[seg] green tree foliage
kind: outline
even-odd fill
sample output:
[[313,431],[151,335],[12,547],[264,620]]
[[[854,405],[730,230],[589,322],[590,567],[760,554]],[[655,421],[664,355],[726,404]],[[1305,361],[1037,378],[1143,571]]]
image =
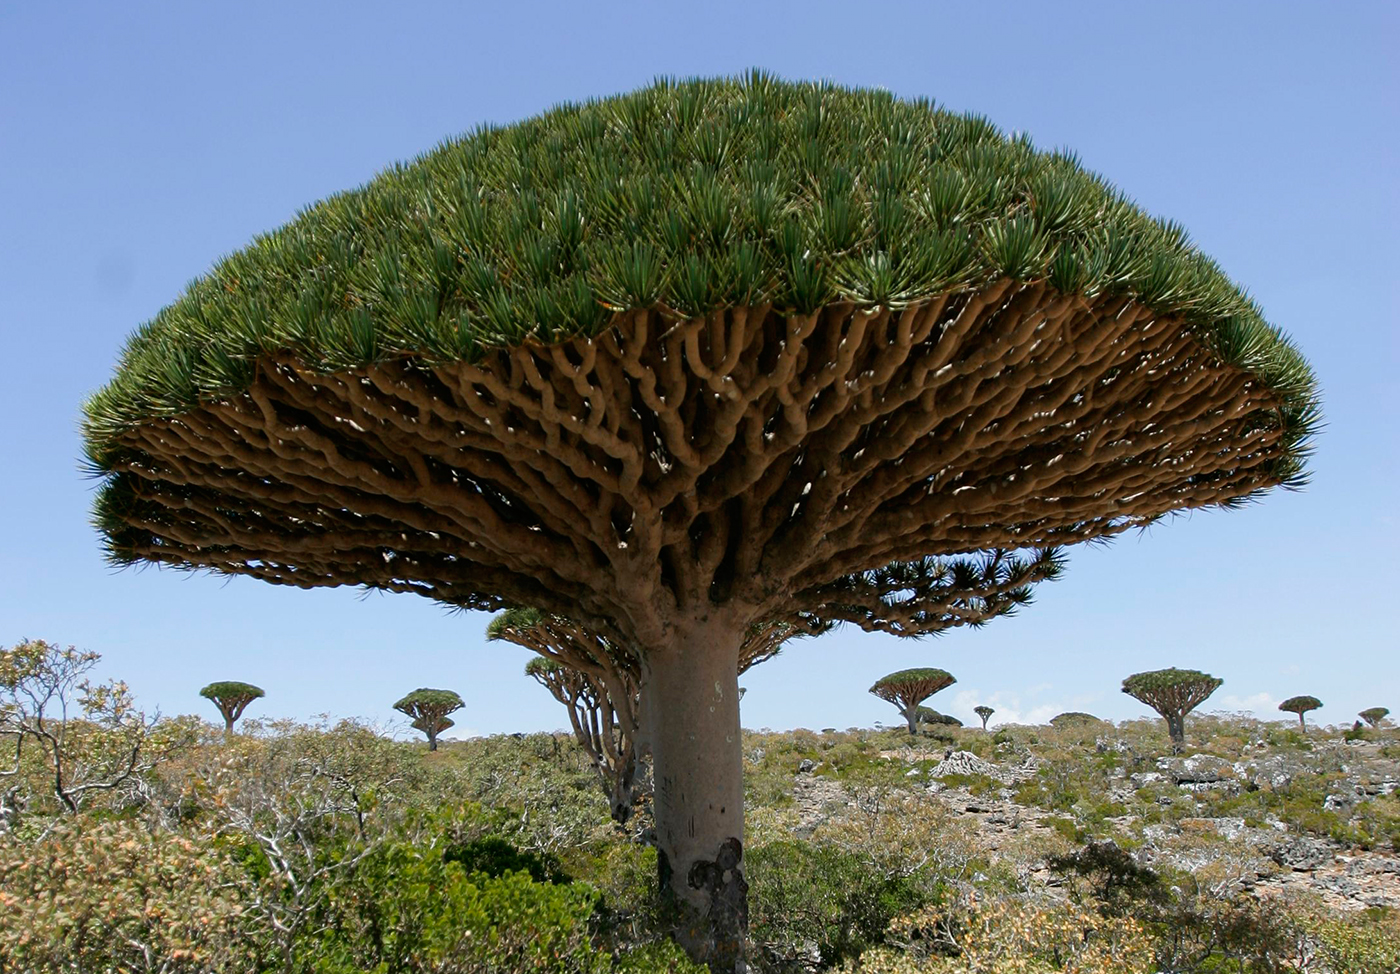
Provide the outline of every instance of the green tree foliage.
[[974,708],[974,712],[981,720],[983,730],[987,730],[987,724],[988,720],[995,712],[994,708],[984,705],[980,705]]
[[954,727],[962,727],[962,722],[957,718],[930,708],[922,706],[916,708],[916,723],[933,726]]
[[1051,718],[1049,722],[1051,726],[1062,729],[1067,729],[1075,727],[1084,727],[1104,724],[1102,720],[1094,715],[1082,712],[1064,712]]
[[919,705],[935,693],[955,683],[956,679],[946,671],[938,668],[912,668],[891,673],[881,678],[871,687],[869,692],[893,704],[905,718],[910,735],[917,735],[917,717]]
[[254,685],[238,681],[221,681],[207,685],[200,691],[200,695],[214,703],[225,720],[225,735],[232,736],[234,724],[251,702],[266,695],[262,689]]
[[1390,713],[1387,707],[1372,707],[1360,712],[1358,716],[1374,729],[1379,729],[1380,724]]
[[1306,734],[1305,713],[1321,708],[1324,704],[1317,698],[1310,695],[1297,695],[1289,698],[1280,703],[1278,708],[1280,711],[1292,713],[1297,715],[1300,723],[1300,729]]
[[1166,720],[1173,749],[1180,750],[1184,744],[1184,718],[1216,690],[1224,681],[1201,671],[1172,668],[1133,674],[1123,681],[1122,691],[1153,708]]
[[420,688],[406,695],[394,704],[394,709],[412,718],[412,727],[426,734],[431,752],[437,750],[437,734],[453,725],[446,716],[462,708],[465,704],[456,692],[448,690]]
[[[1091,294],[1110,289],[1143,296],[1159,315],[1186,314],[1212,350],[1278,389],[1295,477],[1301,469],[1297,451],[1316,420],[1313,376],[1292,346],[1174,223],[1153,219],[1067,153],[1037,151],[1025,137],[1007,138],[982,116],[948,114],[924,100],[901,101],[887,92],[786,82],[758,73],[743,78],[661,82],[631,94],[561,107],[507,128],[485,127],[304,210],[296,220],[221,261],[129,343],[117,379],[88,403],[89,456],[105,472],[121,461],[112,438],[124,428],[248,386],[253,359],[272,349],[295,348],[302,361],[326,373],[410,353],[441,362],[469,358],[484,346],[597,332],[611,310],[663,305],[690,316],[733,304],[763,304],[807,312],[833,300],[896,306],[955,287],[974,287],[1001,277],[1049,280],[1062,291]],[[130,481],[111,482],[101,509],[108,510]]]
[[854,850],[782,840],[755,851],[751,866],[756,909],[752,922],[753,936],[769,956],[790,962],[800,958],[804,947],[814,944],[824,967],[851,957],[880,942],[893,916],[926,903],[932,891],[911,870],[882,863],[874,866]]

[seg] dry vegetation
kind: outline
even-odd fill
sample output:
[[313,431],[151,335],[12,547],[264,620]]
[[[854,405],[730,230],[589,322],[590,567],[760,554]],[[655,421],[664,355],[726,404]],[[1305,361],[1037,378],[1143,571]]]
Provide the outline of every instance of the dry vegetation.
[[[1393,729],[1302,734],[1290,727],[1231,715],[1189,720],[1185,755],[1174,756],[1161,721],[1059,727],[933,728],[744,734],[755,970],[931,974],[983,972],[1393,972],[1400,963],[1400,735]],[[69,718],[46,725],[63,731],[65,785],[57,788],[51,751],[26,738],[0,789],[0,972],[306,972],[650,972],[695,970],[664,936],[667,920],[653,895],[655,864],[647,796],[624,828],[614,822],[589,759],[568,734],[514,735],[443,743],[436,753],[353,721],[315,725],[247,720],[227,742],[221,728],[190,717],[152,721],[133,709],[121,689],[69,681]],[[13,735],[28,712],[11,697],[2,729]]]

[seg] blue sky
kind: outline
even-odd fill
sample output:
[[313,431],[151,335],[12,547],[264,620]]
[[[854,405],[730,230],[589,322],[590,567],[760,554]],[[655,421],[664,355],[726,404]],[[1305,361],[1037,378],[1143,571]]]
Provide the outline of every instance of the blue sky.
[[319,199],[482,122],[512,122],[558,102],[630,90],[660,75],[729,74],[758,65],[785,77],[874,86],[976,112],[1047,147],[1069,147],[1153,212],[1175,218],[1300,344],[1322,378],[1327,427],[1317,444],[1312,487],[1235,512],[1195,513],[1103,547],[1072,551],[1068,573],[1016,619],[916,642],[843,631],[793,648],[745,676],[745,726],[851,726],[898,718],[865,690],[880,674],[909,665],[942,665],[960,680],[929,703],[972,721],[971,706],[989,702],[1003,719],[1043,719],[1068,708],[1120,719],[1146,712],[1117,689],[1127,673],[1170,665],[1208,669],[1226,682],[1204,709],[1254,707],[1267,717],[1284,696],[1309,692],[1323,699],[1322,722],[1348,722],[1366,705],[1400,706],[1400,640],[1397,636],[1400,411],[1397,407],[1400,124],[1400,7],[1390,3],[948,4],[755,3],[663,4],[301,4],[0,3],[0,323],[6,347],[0,403],[0,644],[41,637],[102,652],[104,674],[127,679],[147,707],[214,715],[196,691],[212,679],[248,679],[269,692],[249,714],[394,716],[390,703],[415,686],[455,687],[467,701],[458,734],[562,727],[558,705],[523,675],[524,651],[483,643],[484,615],[456,615],[417,597],[281,589],[258,582],[106,567],[87,516],[93,486],[78,473],[80,403],[107,379],[125,337],[217,259]]

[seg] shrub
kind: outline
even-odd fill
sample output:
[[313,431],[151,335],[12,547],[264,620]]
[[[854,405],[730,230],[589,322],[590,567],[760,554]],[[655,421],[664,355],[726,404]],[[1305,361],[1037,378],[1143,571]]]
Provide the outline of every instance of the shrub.
[[[319,974],[355,974],[373,970],[467,974],[494,970],[517,972],[599,972],[607,969],[609,957],[591,938],[590,923],[599,900],[598,892],[586,884],[538,882],[526,871],[470,872],[444,851],[443,845],[394,842],[379,847],[359,861],[356,869],[340,878],[317,923],[311,925],[297,951],[298,961]],[[495,845],[490,865],[500,865],[509,855]]]
[[509,872],[526,873],[535,883],[570,883],[570,878],[563,870],[556,857],[518,850],[509,842],[497,836],[486,836],[463,843],[448,845],[443,854],[445,861],[458,863],[467,874],[480,873],[492,878],[498,878]]
[[752,849],[747,853],[751,896],[751,938],[770,958],[789,959],[799,956],[806,944],[815,944],[825,965],[858,955],[865,949],[881,942],[893,916],[916,908],[928,900],[929,890],[908,874],[879,868],[866,857],[836,847],[784,840]]
[[170,974],[257,969],[250,943],[241,935],[240,913],[244,908],[229,886],[233,865],[211,847],[165,831],[151,832],[132,822],[90,817],[54,820],[46,837],[34,844],[0,842],[0,970],[20,972],[67,971],[101,974],[131,971],[162,971]]
[[962,909],[927,908],[894,921],[890,932],[901,941],[902,951],[874,950],[841,969],[844,974],[1049,974],[1060,971],[1076,974],[1152,974],[1156,969],[1151,932],[1142,924],[1129,918],[1104,916],[1077,904],[1009,897],[982,901],[974,900]]

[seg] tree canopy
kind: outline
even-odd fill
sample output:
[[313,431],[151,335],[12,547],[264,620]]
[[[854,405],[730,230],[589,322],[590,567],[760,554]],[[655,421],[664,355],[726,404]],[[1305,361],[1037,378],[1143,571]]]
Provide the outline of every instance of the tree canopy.
[[266,696],[261,688],[251,684],[239,681],[220,681],[209,684],[200,690],[200,695],[212,701],[235,700],[249,701]]
[[1082,726],[1087,725],[1104,724],[1103,720],[1091,714],[1083,712],[1064,712],[1051,718],[1049,722],[1052,726],[1059,728],[1066,728],[1078,725]]
[[[720,549],[727,582],[699,563],[709,582],[762,602],[772,573],[798,582],[782,603],[875,627],[923,624],[887,617],[901,580],[853,574],[912,559],[915,574],[946,570],[918,557],[1102,537],[1183,507],[1232,503],[1276,484],[1297,485],[1318,408],[1314,378],[1296,350],[1175,224],[1151,218],[1070,156],[1003,135],[990,122],[879,92],[754,76],[660,83],[637,92],[559,108],[511,126],[480,129],[319,204],[221,262],[131,339],[114,380],[87,403],[88,460],[106,478],[96,512],[114,559],[200,567],[298,585],[353,584],[417,592],[454,604],[496,610],[505,599],[566,613],[583,607],[591,624],[623,614],[625,589],[581,580],[685,540],[681,522],[657,536],[621,509],[684,509],[722,543],[718,512],[742,492],[754,510],[738,517],[754,544]],[[793,447],[879,390],[965,403],[986,420],[971,424],[958,412],[922,428],[888,405],[793,466]],[[490,428],[516,414],[543,428],[520,446],[568,445],[583,456],[523,465]],[[656,426],[607,399],[635,379]],[[696,381],[683,393],[664,363],[686,360]],[[887,466],[918,441],[926,444],[901,477]],[[687,420],[715,430],[704,443],[680,435]],[[579,490],[609,501],[580,518]],[[708,468],[705,490],[688,509],[685,490]],[[1173,386],[1172,396],[1143,397],[1147,382]],[[1061,353],[1025,359],[1054,335]],[[938,351],[901,363],[938,334]],[[840,392],[837,370],[866,383]],[[848,503],[857,487],[871,510]]]
[[922,694],[922,699],[956,682],[956,678],[946,671],[938,668],[926,667],[922,668],[911,668],[893,672],[877,680],[869,691],[883,699],[889,700],[907,697],[911,699],[917,694]]
[[1377,728],[1382,720],[1384,720],[1390,713],[1387,707],[1374,707],[1361,711],[1358,715],[1372,727]]
[[963,726],[961,721],[955,717],[924,706],[918,706],[915,712],[915,718],[918,723],[939,726]]
[[1299,714],[1320,708],[1324,705],[1317,697],[1309,695],[1299,695],[1288,698],[1280,703],[1277,708],[1281,711]]
[[1162,713],[1187,714],[1206,699],[1222,684],[1223,680],[1197,670],[1168,668],[1138,673],[1130,676],[1123,681],[1122,691],[1147,704]]
[[394,709],[417,719],[430,715],[442,716],[462,708],[465,703],[455,691],[429,688],[419,688],[406,695],[394,704]]

